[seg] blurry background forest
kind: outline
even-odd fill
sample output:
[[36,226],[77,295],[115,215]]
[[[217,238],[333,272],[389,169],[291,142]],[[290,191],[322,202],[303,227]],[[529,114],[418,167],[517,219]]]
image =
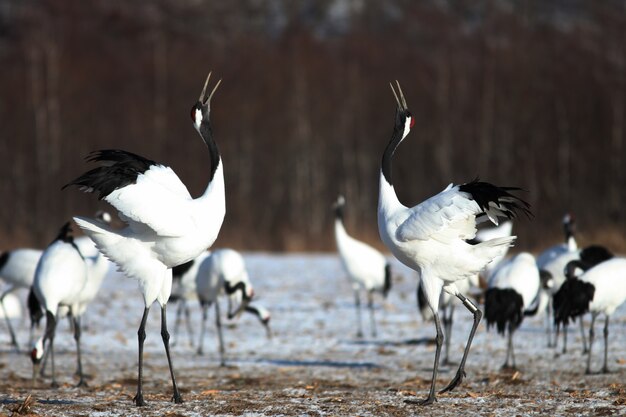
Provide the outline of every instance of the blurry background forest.
[[62,223],[73,214],[89,215],[107,205],[74,189],[60,191],[61,186],[91,167],[82,159],[93,149],[122,148],[172,166],[195,197],[205,189],[208,173],[206,148],[193,128],[189,114],[209,70],[223,81],[212,104],[214,134],[223,155],[227,190],[227,215],[217,245],[247,250],[333,250],[331,203],[339,191],[347,196],[347,231],[380,247],[376,224],[379,162],[392,130],[395,105],[388,83],[398,78],[417,122],[410,137],[399,147],[394,167],[397,193],[410,206],[443,189],[450,182],[464,182],[477,177],[497,184],[522,186],[536,216],[532,221],[522,219],[515,227],[521,249],[537,249],[562,239],[560,221],[566,210],[575,214],[583,243],[602,242],[617,250],[626,250],[625,175],[626,95],[626,1],[529,0],[389,1],[365,0],[256,0],[236,1],[184,0],[133,1],[123,0],[0,0],[0,249],[48,244]]

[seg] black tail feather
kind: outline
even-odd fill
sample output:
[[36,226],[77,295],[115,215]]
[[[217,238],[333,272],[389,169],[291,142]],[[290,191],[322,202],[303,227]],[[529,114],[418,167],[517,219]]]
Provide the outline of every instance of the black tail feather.
[[489,328],[495,323],[499,334],[504,334],[508,324],[513,331],[521,324],[523,318],[523,300],[521,295],[514,290],[509,288],[504,289],[500,288],[489,288],[485,294],[485,317],[487,321],[487,327]]
[[570,320],[582,315],[589,311],[589,307],[590,303],[593,299],[595,292],[595,287],[591,284],[580,280],[576,278],[571,278],[566,280],[554,296],[553,299],[554,321],[557,326],[562,324],[567,325]]
[[39,300],[34,292],[33,287],[31,287],[29,293],[27,300],[27,304],[31,321],[31,326],[39,326],[40,321],[43,316],[44,312],[43,308]]

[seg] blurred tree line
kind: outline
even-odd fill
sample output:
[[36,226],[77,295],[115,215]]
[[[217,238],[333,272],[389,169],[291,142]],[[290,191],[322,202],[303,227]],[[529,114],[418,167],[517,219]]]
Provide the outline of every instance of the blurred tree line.
[[560,218],[568,210],[576,215],[584,243],[603,242],[617,250],[626,249],[625,180],[624,167],[626,6],[624,1],[496,1],[254,0],[226,2],[203,0],[127,1],[123,0],[0,0],[0,249],[48,243],[64,220],[75,214],[88,215],[107,205],[75,190],[60,191],[61,186],[91,167],[82,160],[90,150],[120,147],[172,166],[194,196],[202,192],[208,177],[207,153],[188,116],[209,70],[224,80],[212,104],[214,134],[223,155],[227,192],[227,216],[217,245],[252,250],[328,250],[334,248],[331,205],[338,192],[348,197],[347,228],[354,235],[380,246],[376,224],[380,156],[391,134],[395,105],[388,83],[399,79],[417,124],[400,148],[394,165],[397,193],[410,206],[443,189],[450,182],[460,183],[478,177],[498,184],[522,186],[535,214],[534,221],[522,220],[515,227],[521,249],[537,249],[561,240]]

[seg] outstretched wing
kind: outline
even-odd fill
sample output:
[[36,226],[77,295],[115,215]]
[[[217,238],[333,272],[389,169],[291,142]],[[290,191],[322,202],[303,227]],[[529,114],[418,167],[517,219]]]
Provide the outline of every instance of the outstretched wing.
[[530,216],[529,204],[508,192],[518,189],[507,187],[497,187],[491,184],[475,180],[469,183],[458,186],[449,185],[446,189],[411,209],[410,214],[398,227],[396,238],[401,241],[422,240],[434,239],[444,242],[449,242],[453,239],[461,239],[466,240],[474,238],[476,233],[477,216],[484,214],[494,223],[498,225],[498,217],[512,218],[520,211]]
[[180,236],[189,232],[195,227],[190,211],[192,199],[187,189],[171,168],[164,166],[135,154],[120,150],[103,150],[92,153],[89,157],[88,161],[101,162],[102,166],[89,171],[65,186],[76,185],[84,192],[98,192],[100,197],[117,209],[121,218],[135,228],[145,225],[160,236]]

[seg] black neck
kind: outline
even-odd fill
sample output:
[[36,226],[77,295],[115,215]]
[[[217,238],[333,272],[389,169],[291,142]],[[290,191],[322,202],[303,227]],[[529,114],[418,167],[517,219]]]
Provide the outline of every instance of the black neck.
[[202,121],[199,131],[202,138],[207,146],[209,150],[210,158],[210,170],[209,183],[213,180],[216,170],[220,160],[220,153],[217,145],[213,139],[212,128],[208,117]]
[[[388,183],[393,186],[392,179],[392,158],[395,151],[402,139],[403,133],[403,124],[396,122],[392,135],[391,139],[384,151],[382,159],[382,164],[381,166],[383,175]],[[400,117],[397,114],[396,118]]]
[[568,222],[563,225],[564,229],[565,239],[565,243],[567,244],[570,238],[574,236],[573,228],[571,223]]
[[342,221],[343,223],[344,213],[344,206],[342,205],[336,205],[334,209],[335,217],[336,219]]
[[231,287],[230,282],[226,281],[224,285],[226,293],[229,295],[231,295],[238,290],[240,290],[242,294],[242,296],[244,300],[248,300],[249,298],[246,293],[245,290],[245,284],[241,281],[236,284],[236,285],[232,286]]
[[565,268],[566,276],[567,279],[571,279],[575,278],[574,272],[576,268],[579,268],[585,271],[589,268],[584,263],[579,260],[572,260],[567,264]]

